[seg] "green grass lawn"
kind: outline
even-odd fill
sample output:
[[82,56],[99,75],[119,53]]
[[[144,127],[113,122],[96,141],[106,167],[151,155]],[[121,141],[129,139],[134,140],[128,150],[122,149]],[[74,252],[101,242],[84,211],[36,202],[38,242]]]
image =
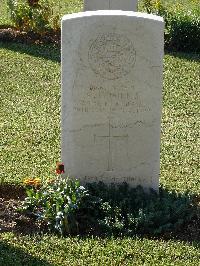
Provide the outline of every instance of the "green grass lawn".
[[[0,43],[0,94],[1,98],[0,113],[1,137],[0,148],[1,182],[19,183],[26,177],[34,177],[38,176],[44,179],[54,174],[55,163],[60,157],[60,54],[59,49],[48,46],[41,47],[33,45]],[[97,238],[61,238],[50,235],[19,235],[12,233],[1,233],[0,238],[0,265],[98,265],[197,265],[200,258],[199,243],[176,240],[133,239],[125,237],[121,239]],[[165,55],[164,64],[164,78],[161,147],[161,183],[165,188],[182,192],[189,190],[191,194],[200,194],[200,182],[198,158],[198,136],[199,132],[198,109],[198,91],[200,83],[199,77],[200,67],[200,55],[175,53]]]
[[45,236],[17,236],[7,233],[2,236],[3,239],[0,244],[0,265],[5,266],[20,266],[24,265],[29,266],[55,266],[60,265],[64,266],[77,265],[114,265],[118,266],[131,265],[129,266],[138,265],[162,265],[164,266],[169,265],[186,266],[198,265],[200,259],[199,246],[192,244],[172,240],[168,241],[159,240],[141,239],[138,238],[134,239],[129,238],[119,239],[108,238],[104,239],[98,238],[59,238],[55,236],[43,235]]
[[46,177],[50,175],[51,167],[54,173],[55,161],[59,159],[60,155],[59,149],[60,141],[60,108],[59,104],[60,96],[60,76],[59,51],[55,49],[39,48],[30,45],[10,44],[1,44],[1,57],[0,73],[1,115],[0,119],[1,123],[1,149],[3,153],[1,153],[1,163],[3,166],[1,169],[1,179],[10,182],[21,182],[22,179],[28,176],[41,176]]
[[9,15],[7,7],[7,0],[0,0],[0,25],[8,24],[10,21]]

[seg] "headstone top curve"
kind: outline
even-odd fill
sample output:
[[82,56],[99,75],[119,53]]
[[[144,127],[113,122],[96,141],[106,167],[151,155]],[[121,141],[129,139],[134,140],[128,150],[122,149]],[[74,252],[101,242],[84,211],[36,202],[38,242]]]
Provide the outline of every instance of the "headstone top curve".
[[157,21],[164,22],[163,17],[158,16],[156,15],[143,13],[141,12],[126,11],[118,10],[100,10],[96,11],[91,11],[81,12],[70,14],[64,15],[62,18],[62,22],[66,21],[67,20],[79,18],[83,17],[100,16],[123,16],[139,18],[148,19]]

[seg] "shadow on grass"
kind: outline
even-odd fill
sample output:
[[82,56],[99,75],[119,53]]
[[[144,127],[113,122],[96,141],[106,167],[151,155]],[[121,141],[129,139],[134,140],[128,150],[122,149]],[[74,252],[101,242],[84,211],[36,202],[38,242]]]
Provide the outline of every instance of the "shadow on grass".
[[193,61],[197,62],[200,62],[200,54],[196,53],[188,53],[182,52],[172,51],[166,50],[165,53],[166,55],[170,55],[176,58],[184,59],[188,61],[195,62]]
[[17,52],[24,54],[24,53],[32,56],[42,58],[53,61],[54,62],[59,62],[61,61],[60,48],[58,45],[48,44],[50,45],[45,45],[27,44],[15,42],[0,42],[0,49],[2,48],[7,49],[12,51]]
[[44,260],[31,255],[30,255],[22,250],[22,249],[14,247],[10,245],[9,245],[3,241],[0,241],[0,265],[5,266],[53,266],[53,264],[51,264]]
[[[49,44],[29,44],[17,42],[4,42],[0,41],[0,48],[4,48],[12,51],[19,52],[23,54],[25,53],[30,55],[33,56],[46,59],[55,62],[61,62],[61,50],[59,45]],[[181,59],[185,59],[192,62],[193,61],[199,62],[200,60],[200,55],[196,53],[187,53],[172,51],[167,50],[166,49],[165,54],[173,56]]]

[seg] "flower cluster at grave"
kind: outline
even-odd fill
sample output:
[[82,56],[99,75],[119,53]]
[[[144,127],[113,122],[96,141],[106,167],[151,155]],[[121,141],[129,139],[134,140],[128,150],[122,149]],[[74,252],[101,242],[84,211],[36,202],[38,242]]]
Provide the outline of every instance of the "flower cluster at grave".
[[23,182],[24,185],[28,186],[37,187],[41,186],[41,179],[39,178],[26,178]]
[[62,236],[81,234],[99,234],[106,235],[110,234],[118,236],[127,235],[152,235],[157,236],[169,232],[180,230],[186,221],[190,222],[197,212],[197,207],[194,203],[193,197],[187,194],[182,195],[162,188],[160,188],[159,194],[152,190],[147,194],[141,186],[131,188],[127,183],[106,185],[102,182],[86,184],[84,188],[77,179],[63,178],[64,171],[64,163],[56,162],[56,177],[43,183],[40,178],[26,178],[23,183],[26,187],[27,196],[23,202],[22,211],[35,218],[41,226],[41,229],[45,228]]

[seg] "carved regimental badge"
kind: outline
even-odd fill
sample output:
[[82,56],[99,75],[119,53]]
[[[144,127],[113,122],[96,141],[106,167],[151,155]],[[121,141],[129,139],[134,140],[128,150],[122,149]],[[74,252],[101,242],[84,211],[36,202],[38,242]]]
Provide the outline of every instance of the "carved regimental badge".
[[117,79],[122,77],[128,74],[134,66],[135,62],[136,53],[132,42],[125,36],[121,34],[113,33],[108,33],[104,34],[100,34],[92,43],[89,48],[88,57],[89,62],[90,66],[95,73],[106,79],[111,80]]

